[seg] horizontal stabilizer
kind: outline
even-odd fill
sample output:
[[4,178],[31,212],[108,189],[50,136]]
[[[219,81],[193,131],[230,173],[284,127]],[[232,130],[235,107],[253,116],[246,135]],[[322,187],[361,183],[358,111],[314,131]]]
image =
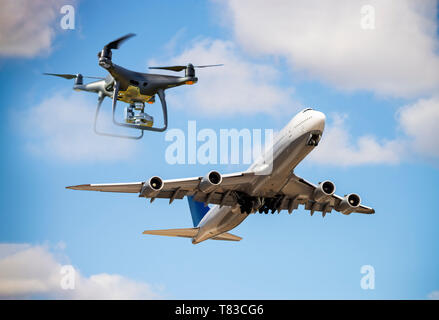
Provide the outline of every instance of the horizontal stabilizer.
[[230,233],[225,232],[217,236],[212,238],[214,240],[219,240],[234,241],[238,241],[242,240],[242,237],[237,236]]
[[[193,238],[198,234],[199,228],[183,228],[181,229],[173,229],[151,230],[146,230],[142,233],[145,234],[156,235],[176,237]],[[239,241],[243,239],[240,237],[226,232],[216,236],[210,239],[216,240],[237,241]]]
[[172,229],[152,230],[146,230],[142,233],[144,234],[159,235],[166,236],[181,237],[188,238],[192,238],[196,236],[198,232],[199,228],[183,228],[181,229]]

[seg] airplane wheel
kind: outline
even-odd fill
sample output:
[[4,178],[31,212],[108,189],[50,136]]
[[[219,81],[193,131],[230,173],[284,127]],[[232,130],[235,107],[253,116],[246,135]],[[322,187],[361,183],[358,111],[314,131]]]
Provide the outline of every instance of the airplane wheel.
[[250,214],[251,212],[251,207],[247,206],[241,206],[241,208],[240,209],[242,214],[246,214],[246,213]]

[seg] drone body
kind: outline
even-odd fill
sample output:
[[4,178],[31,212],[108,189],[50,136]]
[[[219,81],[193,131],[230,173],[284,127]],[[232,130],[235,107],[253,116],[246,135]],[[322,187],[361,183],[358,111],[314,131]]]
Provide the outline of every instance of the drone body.
[[[180,71],[185,70],[185,75],[182,77],[159,74],[154,74],[138,72],[126,69],[112,62],[112,49],[118,49],[121,43],[135,34],[129,34],[109,43],[98,53],[99,65],[110,73],[105,78],[93,77],[89,77],[81,75],[44,73],[47,75],[62,77],[66,79],[75,79],[73,90],[93,92],[98,94],[98,103],[95,115],[94,125],[94,129],[97,134],[109,136],[134,139],[141,139],[145,130],[161,132],[166,130],[168,125],[166,100],[164,90],[183,85],[191,85],[196,83],[198,79],[195,75],[195,68],[201,68],[221,65],[216,65],[194,66],[190,64],[183,66],[155,67],[150,67],[150,69],[161,69],[175,71]],[[97,131],[97,121],[101,105],[105,97],[112,98],[112,103],[113,121],[116,125],[129,128],[141,130],[140,136],[128,136]],[[145,112],[145,103],[154,104],[156,94],[159,96],[162,107],[163,119],[163,127],[153,127],[154,119]],[[125,102],[129,105],[125,110],[125,122],[119,122],[116,118],[116,111],[117,101]],[[82,78],[94,78],[99,80],[84,84]]]
[[103,58],[100,58],[100,65],[104,67],[112,76],[115,82],[119,84],[118,100],[131,104],[131,103],[142,102],[147,102],[159,92],[157,91],[187,84],[194,84],[199,80],[194,76],[188,76],[180,77],[167,75],[143,73],[128,70],[113,63],[109,64],[109,61]]

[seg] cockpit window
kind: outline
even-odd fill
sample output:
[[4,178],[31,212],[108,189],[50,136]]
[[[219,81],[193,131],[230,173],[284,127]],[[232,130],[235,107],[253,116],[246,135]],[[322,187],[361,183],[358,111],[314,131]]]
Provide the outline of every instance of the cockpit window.
[[303,110],[302,113],[304,113],[308,111],[313,110],[312,108],[307,108]]

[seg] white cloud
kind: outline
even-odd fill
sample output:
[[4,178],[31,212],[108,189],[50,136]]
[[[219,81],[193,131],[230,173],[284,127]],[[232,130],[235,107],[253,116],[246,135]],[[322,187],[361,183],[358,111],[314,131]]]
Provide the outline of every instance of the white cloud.
[[[435,125],[439,120],[439,101],[437,94],[439,83],[439,43],[437,35],[437,2],[432,0],[417,2],[409,0],[391,1],[365,1],[341,0],[336,2],[280,0],[269,2],[261,0],[228,0],[217,4],[226,8],[224,16],[235,35],[237,43],[249,53],[255,56],[269,56],[285,58],[295,72],[319,80],[342,90],[367,90],[379,94],[398,97],[417,97],[418,101],[411,105],[401,108],[397,114],[398,125],[405,135],[391,140],[381,140],[371,135],[354,138],[350,133],[345,118],[339,116],[325,132],[321,143],[310,156],[313,161],[332,165],[395,164],[417,156],[439,159],[439,140],[435,139]],[[372,6],[375,12],[375,28],[369,31],[362,28],[365,14],[362,10],[365,4]],[[418,99],[424,96],[433,97],[426,99]]]
[[437,132],[437,128],[439,121],[439,97],[433,97],[429,99],[421,99],[413,104],[404,107],[399,110],[398,115],[400,125],[403,130],[409,137],[411,141],[411,148],[420,154],[429,157],[434,157],[439,158],[439,139],[436,138]]
[[[381,94],[405,97],[420,94],[429,94],[439,86],[439,65],[437,29],[437,3],[433,0],[418,1],[406,0],[393,1],[371,0],[366,2],[359,0],[322,1],[312,0],[307,1],[279,0],[275,1],[255,0],[228,0],[226,6],[227,14],[237,40],[251,54],[264,54],[285,57],[295,70],[303,71],[310,76],[331,84],[336,87],[347,90],[365,89]],[[361,26],[362,16],[361,9],[364,4],[372,5],[375,9],[375,30],[364,30]]]
[[435,139],[439,117],[439,98],[437,96],[427,99],[420,99],[412,104],[403,107],[398,110],[397,115],[398,126],[405,135],[391,140],[378,141],[374,136],[362,136],[354,139],[348,130],[349,126],[346,115],[334,114],[334,118],[323,134],[322,140],[318,147],[310,154],[310,159],[315,162],[334,165],[346,166],[351,165],[374,164],[395,164],[405,161],[409,161],[418,156],[435,161],[439,160],[439,139]]
[[[59,159],[69,162],[117,161],[129,159],[136,152],[136,146],[134,141],[123,139],[96,135],[93,130],[93,122],[96,105],[91,103],[81,94],[73,92],[68,94],[64,93],[58,93],[46,99],[36,106],[20,114],[19,116],[26,139],[26,147],[33,153],[39,156]],[[116,130],[108,113],[104,112],[97,125],[101,131],[110,132]],[[17,121],[15,114],[12,121]],[[110,103],[107,98],[104,103]]]
[[154,299],[160,297],[149,284],[135,281],[120,275],[103,273],[85,277],[76,270],[74,281],[76,287],[72,290],[64,290],[60,287],[63,274],[61,274],[62,260],[49,250],[47,246],[24,244],[8,244],[2,243],[0,247],[0,298],[7,299],[33,298],[64,299]]
[[429,295],[428,293],[428,298],[432,300],[439,300],[439,291],[435,291],[431,292]]
[[348,126],[346,122],[347,116],[341,116],[334,113],[334,119],[331,125],[326,128],[323,134],[321,142],[309,156],[309,160],[318,163],[341,166],[346,166],[370,164],[396,164],[400,162],[405,151],[405,142],[400,140],[378,141],[374,136],[361,136],[355,141],[348,131]]
[[[281,113],[284,108],[298,108],[291,98],[293,88],[282,88],[278,86],[280,74],[275,68],[269,65],[252,63],[242,57],[233,43],[229,41],[205,39],[198,39],[193,46],[164,64],[185,64],[191,62],[195,65],[213,64],[224,63],[223,67],[196,69],[196,74],[199,78],[199,82],[191,87],[184,88],[178,96],[170,96],[169,103],[181,108],[188,108],[205,114],[216,115],[247,114],[252,112]],[[159,65],[163,64],[150,60],[149,65]]]
[[164,46],[164,49],[168,52],[172,54],[175,50],[178,43],[182,41],[187,31],[187,29],[188,28],[184,27],[182,28],[181,28],[168,40]]
[[49,0],[2,0],[0,3],[0,55],[9,56],[15,56],[32,57],[41,53],[50,51],[52,42],[55,35],[55,30],[54,25],[57,18],[61,19],[60,9],[65,1]]

